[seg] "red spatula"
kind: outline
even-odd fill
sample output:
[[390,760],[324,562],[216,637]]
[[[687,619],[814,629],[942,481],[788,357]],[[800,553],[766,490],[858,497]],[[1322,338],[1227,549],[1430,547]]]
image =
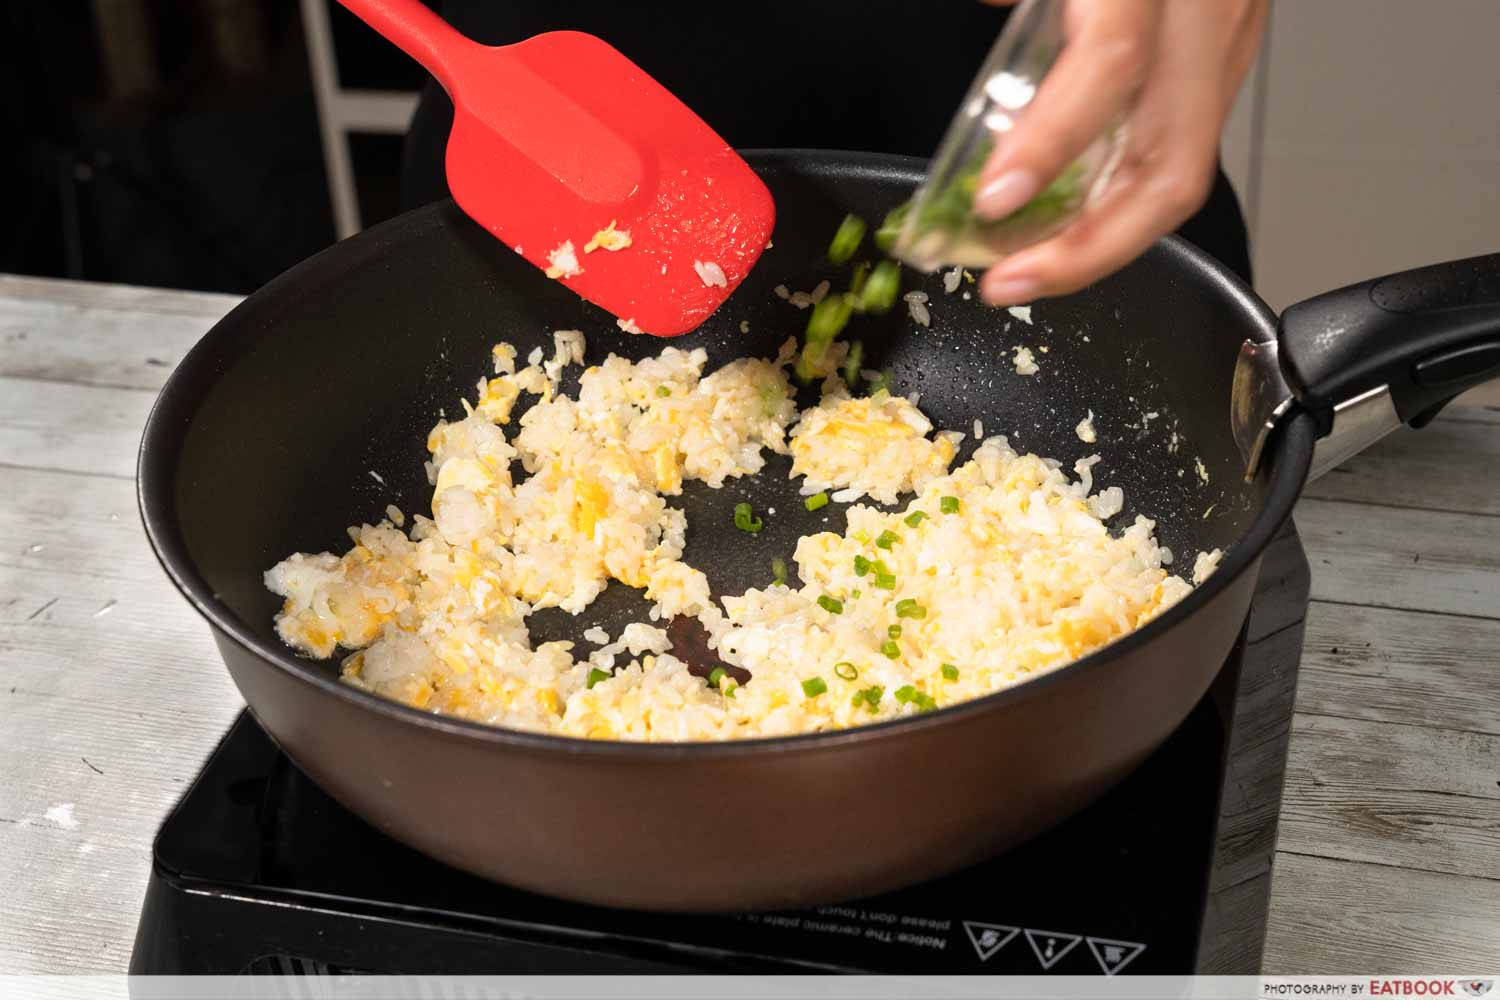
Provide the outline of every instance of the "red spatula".
[[482,46],[462,36],[418,0],[341,0],[342,4],[421,63],[445,88],[456,108],[446,154],[447,182],[458,206],[503,242],[588,300],[613,313],[626,328],[670,337],[696,328],[744,279],[770,239],[775,209],[766,187],[731,147],[679,100],[603,40],[579,32],[553,32],[503,47]]

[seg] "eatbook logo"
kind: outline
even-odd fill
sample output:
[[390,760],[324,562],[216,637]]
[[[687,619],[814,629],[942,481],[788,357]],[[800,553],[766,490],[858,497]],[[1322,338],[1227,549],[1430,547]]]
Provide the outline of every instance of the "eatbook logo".
[[1489,993],[1493,986],[1493,980],[1482,979],[1460,980],[1460,987],[1469,997],[1481,997]]
[[969,939],[981,961],[987,961],[1013,939],[1019,933],[1019,929],[1015,927],[976,922],[964,921],[964,926]]

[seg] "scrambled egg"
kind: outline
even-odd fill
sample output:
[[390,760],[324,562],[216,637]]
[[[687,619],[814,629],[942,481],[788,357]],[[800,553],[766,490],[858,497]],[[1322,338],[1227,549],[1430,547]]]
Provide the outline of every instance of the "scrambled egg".
[[[583,334],[557,330],[551,360],[538,349],[518,371],[514,347],[494,347],[494,377],[481,380],[462,420],[440,422],[427,437],[433,516],[414,515],[406,534],[391,520],[350,529],[349,552],[293,555],[266,573],[266,585],[285,600],[276,625],[286,642],[317,658],[347,650],[341,674],[348,683],[419,708],[505,726],[595,738],[646,740],[722,739],[836,728],[928,710],[988,693],[1071,661],[1131,631],[1188,593],[1192,586],[1163,567],[1172,561],[1144,517],[1113,536],[1104,523],[1124,507],[1119,488],[1093,489],[1095,457],[1075,463],[1071,479],[1051,461],[1015,453],[1001,436],[984,441],[971,460],[949,472],[963,434],[936,432],[915,404],[885,391],[855,399],[830,372],[819,404],[798,415],[785,372],[796,345],[771,360],[741,359],[705,376],[706,353],[672,348],[636,363],[612,356],[582,372],[576,399],[557,391],[563,368],[584,362]],[[688,524],[669,502],[689,479],[715,486],[762,470],[765,450],[790,454],[805,495],[833,488],[840,503],[868,495],[887,505],[912,496],[904,511],[849,506],[845,532],[809,534],[796,547],[797,579],[713,601],[704,574],[681,560]],[[699,619],[718,658],[753,675],[743,688],[726,675],[707,683],[674,656],[665,630],[639,621],[580,661],[567,641],[532,646],[525,619],[540,607],[579,613],[612,582],[645,590],[653,622],[684,614]],[[1217,564],[1216,552],[1197,556],[1195,583]],[[519,419],[513,417],[522,393],[536,398]]]

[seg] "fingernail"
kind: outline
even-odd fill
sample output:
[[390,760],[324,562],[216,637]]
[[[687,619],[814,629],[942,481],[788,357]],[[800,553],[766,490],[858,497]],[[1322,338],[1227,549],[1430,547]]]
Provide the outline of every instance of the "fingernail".
[[1023,206],[1038,193],[1039,185],[1035,175],[1027,170],[1017,169],[1005,172],[984,184],[977,193],[974,206],[977,214],[988,219],[999,219],[1009,215]]
[[984,282],[981,290],[984,298],[989,304],[999,306],[1025,304],[1033,300],[1041,289],[1039,283],[1034,278],[1021,277],[998,278]]

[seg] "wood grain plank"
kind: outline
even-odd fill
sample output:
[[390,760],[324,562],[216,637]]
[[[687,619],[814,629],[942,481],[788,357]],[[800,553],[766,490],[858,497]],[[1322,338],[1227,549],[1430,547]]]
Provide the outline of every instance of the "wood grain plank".
[[1488,409],[1492,412],[1500,412],[1500,377],[1476,386],[1453,401],[1452,405],[1461,408],[1469,408],[1473,406]]
[[0,967],[12,972],[121,972],[126,964],[150,863],[150,843],[157,826],[242,704],[203,624],[157,567],[137,518],[131,481],[11,469],[0,492],[0,521],[19,526],[0,550],[0,760],[25,762],[0,780],[0,882],[10,905],[0,935]]
[[1465,731],[1500,736],[1500,621],[1496,621],[1315,602],[1309,612],[1306,641],[1297,692],[1297,707],[1300,712]]
[[0,376],[0,464],[130,478],[134,476],[136,452],[147,415],[156,397],[153,391],[94,387]]
[[1500,882],[1283,853],[1276,860],[1264,965],[1267,975],[1392,973],[1431,970],[1500,969]]
[[1300,714],[1294,720],[1278,848],[1290,852],[1500,880],[1500,736]]
[[1500,617],[1500,534],[1494,517],[1392,508],[1304,498],[1296,507],[1295,518],[1310,556],[1313,598],[1321,600],[1486,617]]
[[1330,500],[1347,500],[1413,508],[1500,515],[1500,439],[1500,412],[1495,424],[1440,419],[1421,431],[1399,430],[1307,486],[1305,496]]
[[1195,972],[1200,975],[1256,975],[1261,971],[1262,952],[1266,931],[1266,917],[1273,878],[1269,870],[1257,877],[1210,893],[1206,904],[1202,939],[1204,943],[1199,955]]
[[157,390],[187,350],[224,314],[239,301],[239,297],[0,276],[0,375],[95,385]]
[[141,313],[189,315],[216,318],[244,298],[237,295],[99,282],[0,273],[0,306],[16,303],[39,303],[46,306],[98,309]]

